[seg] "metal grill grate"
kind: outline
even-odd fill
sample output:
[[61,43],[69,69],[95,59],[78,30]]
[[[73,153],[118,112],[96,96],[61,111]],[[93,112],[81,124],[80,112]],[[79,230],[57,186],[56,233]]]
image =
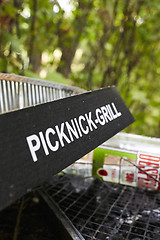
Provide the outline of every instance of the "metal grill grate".
[[75,226],[86,240],[94,239],[99,240],[107,239],[114,240],[119,239],[138,240],[142,239],[149,240],[156,240],[160,239],[160,192],[151,191],[112,183],[107,183],[97,179],[83,177],[74,175],[65,174],[53,177],[50,183],[44,185],[40,192],[47,200],[49,205],[58,204],[60,211],[62,210]]
[[0,113],[3,113],[8,112],[12,110],[21,109],[25,107],[27,107],[39,104],[44,103],[62,98],[68,97],[77,94],[84,92],[85,91],[81,89],[76,87],[59,84],[52,82],[48,82],[44,80],[35,79],[27,77],[10,74],[0,73]]

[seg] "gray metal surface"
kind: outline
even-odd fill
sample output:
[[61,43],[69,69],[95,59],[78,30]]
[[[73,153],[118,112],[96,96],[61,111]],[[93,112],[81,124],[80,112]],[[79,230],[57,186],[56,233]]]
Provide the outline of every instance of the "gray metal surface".
[[68,217],[83,237],[84,239],[89,240],[93,239],[98,240],[103,240],[107,239],[112,240],[117,240],[121,239],[130,240],[160,240],[160,192],[156,191],[148,191],[144,189],[121,185],[113,183],[109,183],[91,178],[86,178],[74,175],[65,174],[53,177],[51,181],[42,187],[41,191],[47,200],[47,197],[50,202],[50,206],[56,203],[61,211]]
[[51,82],[50,82],[43,80],[37,79],[11,74],[0,73],[0,113],[3,113],[11,111],[18,109],[21,109],[26,107],[44,103],[62,98],[68,97],[73,95],[78,94],[85,92],[84,90],[76,87],[68,86]]

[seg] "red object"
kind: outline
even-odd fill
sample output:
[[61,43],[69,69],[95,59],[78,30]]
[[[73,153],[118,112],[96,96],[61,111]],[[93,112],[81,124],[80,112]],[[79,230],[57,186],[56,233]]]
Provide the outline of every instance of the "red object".
[[134,173],[127,173],[126,176],[126,181],[132,183],[134,179]]
[[104,169],[100,169],[98,172],[99,175],[103,176],[107,176],[108,174],[108,172]]

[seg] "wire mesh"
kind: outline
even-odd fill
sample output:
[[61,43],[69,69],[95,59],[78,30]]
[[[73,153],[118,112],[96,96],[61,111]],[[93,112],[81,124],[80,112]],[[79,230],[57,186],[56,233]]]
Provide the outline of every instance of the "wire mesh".
[[160,239],[160,192],[156,191],[151,191],[144,189],[121,185],[113,183],[107,183],[101,180],[90,178],[85,178],[81,176],[67,174],[54,176],[51,181],[43,186],[40,193],[49,199],[51,204],[57,204],[60,210],[64,212],[81,234],[86,240],[94,239],[99,240],[107,239],[114,240],[118,239],[135,240],[156,240]]

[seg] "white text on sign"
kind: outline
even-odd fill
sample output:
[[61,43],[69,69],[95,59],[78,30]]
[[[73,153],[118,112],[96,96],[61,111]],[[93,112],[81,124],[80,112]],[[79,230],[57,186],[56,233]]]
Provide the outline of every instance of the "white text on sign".
[[37,151],[43,148],[45,155],[49,155],[51,151],[52,152],[57,152],[60,147],[64,147],[67,144],[69,144],[80,138],[84,135],[86,135],[95,130],[97,130],[100,125],[102,126],[116,119],[122,115],[122,113],[118,111],[114,103],[112,102],[111,104],[107,104],[107,105],[96,108],[94,114],[91,112],[89,112],[83,115],[73,118],[69,121],[66,121],[59,124],[53,127],[51,127],[47,128],[45,132],[40,131],[38,134],[33,134],[29,136],[26,137],[26,138],[32,158],[35,163],[38,159],[37,155]]

